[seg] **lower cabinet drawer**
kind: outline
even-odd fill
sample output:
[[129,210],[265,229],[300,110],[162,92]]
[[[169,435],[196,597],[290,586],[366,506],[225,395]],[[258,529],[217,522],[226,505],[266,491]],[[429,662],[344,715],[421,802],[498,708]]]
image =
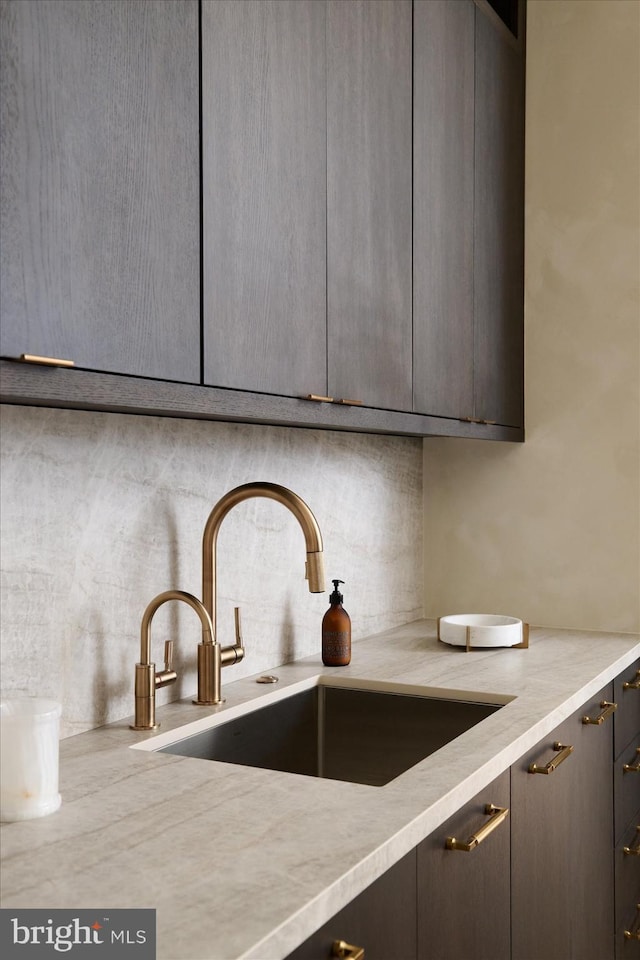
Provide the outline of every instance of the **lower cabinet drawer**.
[[[416,852],[412,851],[390,869],[290,954],[287,960],[325,960],[342,955],[348,957],[349,953],[341,954],[335,945],[341,942],[363,949],[366,960],[417,960],[416,936]],[[357,956],[355,949],[351,956]]]
[[614,757],[618,757],[622,751],[640,731],[640,659],[623,672],[614,682],[614,699],[618,707],[614,717]]
[[631,910],[626,921],[616,931],[616,939],[615,960],[637,960],[640,955],[640,897],[635,905],[635,909]]
[[640,795],[640,739],[631,742],[615,761],[614,766],[614,804],[615,841],[616,845],[629,825],[639,805]]
[[[418,955],[421,960],[510,960],[510,816],[503,814],[510,807],[510,773],[508,769],[418,846]],[[453,846],[450,837],[457,842]]]
[[624,958],[640,958],[640,914],[638,906],[640,902],[640,809],[615,849],[615,915],[616,937],[616,960]]

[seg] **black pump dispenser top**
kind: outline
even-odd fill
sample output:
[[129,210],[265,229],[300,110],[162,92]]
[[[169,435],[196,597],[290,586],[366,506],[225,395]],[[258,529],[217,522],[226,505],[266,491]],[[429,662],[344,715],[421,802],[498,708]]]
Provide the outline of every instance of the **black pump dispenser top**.
[[345,582],[338,579],[332,580],[334,586],[334,590],[330,596],[330,603],[333,605],[337,604],[341,604],[343,600],[343,595],[339,592],[338,585]]

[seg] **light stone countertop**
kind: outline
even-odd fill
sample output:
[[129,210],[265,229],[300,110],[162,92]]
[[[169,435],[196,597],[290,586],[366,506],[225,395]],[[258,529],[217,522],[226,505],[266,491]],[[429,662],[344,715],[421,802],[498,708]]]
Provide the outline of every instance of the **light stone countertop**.
[[531,629],[530,649],[487,649],[468,652],[438,642],[434,621],[418,621],[354,643],[350,667],[324,668],[318,655],[276,669],[280,688],[320,673],[516,697],[499,711],[381,788],[128,749],[131,744],[271,692],[250,677],[233,682],[233,668],[223,671],[224,706],[216,708],[196,707],[186,700],[158,708],[161,730],[149,734],[130,731],[128,719],[61,741],[60,786],[63,802],[59,812],[41,819],[2,825],[2,907],[99,908],[144,907],[157,909],[157,960],[276,960],[282,958],[586,701],[640,656],[638,636],[540,628]]

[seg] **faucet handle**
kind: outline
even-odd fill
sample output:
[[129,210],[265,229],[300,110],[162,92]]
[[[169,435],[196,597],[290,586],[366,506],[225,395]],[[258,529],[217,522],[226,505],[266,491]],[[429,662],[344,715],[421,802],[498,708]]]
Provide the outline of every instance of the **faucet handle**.
[[236,646],[243,647],[242,629],[241,620],[241,612],[239,607],[235,607],[234,610],[235,628],[235,632]]
[[166,640],[164,647],[164,651],[165,671],[171,672],[173,668],[173,662],[174,640]]
[[240,662],[244,657],[245,651],[242,636],[241,615],[239,606],[234,608],[235,628],[235,644],[227,646],[221,648],[221,666],[228,666]]
[[155,674],[155,687],[158,688],[174,682],[177,678],[177,674],[173,668],[173,660],[174,640],[167,640],[164,646],[164,657],[165,663],[163,671]]

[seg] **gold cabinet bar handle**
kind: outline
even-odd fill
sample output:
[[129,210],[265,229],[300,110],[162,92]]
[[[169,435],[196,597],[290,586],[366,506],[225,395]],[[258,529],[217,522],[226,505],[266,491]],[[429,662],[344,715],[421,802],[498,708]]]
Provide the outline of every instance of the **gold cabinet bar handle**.
[[637,912],[635,921],[630,930],[624,930],[624,939],[629,940],[636,940],[640,941],[640,902],[636,908]]
[[21,362],[43,365],[69,368],[75,366],[74,361],[66,359],[53,358],[35,355],[21,354],[20,359]]
[[640,826],[636,826],[636,834],[637,836],[635,846],[623,846],[623,855],[633,855],[640,856]]
[[548,762],[545,766],[541,767],[535,762],[529,765],[528,772],[534,774],[543,774],[547,775],[552,773],[573,751],[573,745],[564,745],[558,742],[554,742],[553,747],[554,751],[557,751],[558,755]]
[[606,719],[613,714],[617,708],[617,704],[616,703],[603,700],[600,703],[600,707],[602,711],[599,716],[592,718],[588,716],[582,716],[582,724],[588,724],[601,725],[604,721]]
[[363,400],[340,398],[342,399],[337,399],[332,402],[342,405],[363,405]]
[[332,397],[312,394],[307,394],[303,399],[317,402],[332,403],[335,401]]
[[636,679],[633,681],[624,681],[622,685],[623,690],[635,689],[636,690],[640,689],[640,669],[636,673]]
[[505,819],[509,812],[509,808],[502,808],[491,804],[487,804],[484,809],[484,813],[490,816],[490,820],[485,824],[465,842],[459,841],[452,837],[447,838],[445,844],[446,849],[453,850],[459,850],[465,852],[470,852],[482,843]]
[[354,945],[348,943],[343,940],[335,940],[332,945],[332,951],[331,956],[340,960],[364,960],[365,956],[364,948]]
[[[623,764],[623,773],[636,773],[640,772],[640,760],[636,760],[635,764]],[[640,746],[636,750],[636,754],[640,756]]]

